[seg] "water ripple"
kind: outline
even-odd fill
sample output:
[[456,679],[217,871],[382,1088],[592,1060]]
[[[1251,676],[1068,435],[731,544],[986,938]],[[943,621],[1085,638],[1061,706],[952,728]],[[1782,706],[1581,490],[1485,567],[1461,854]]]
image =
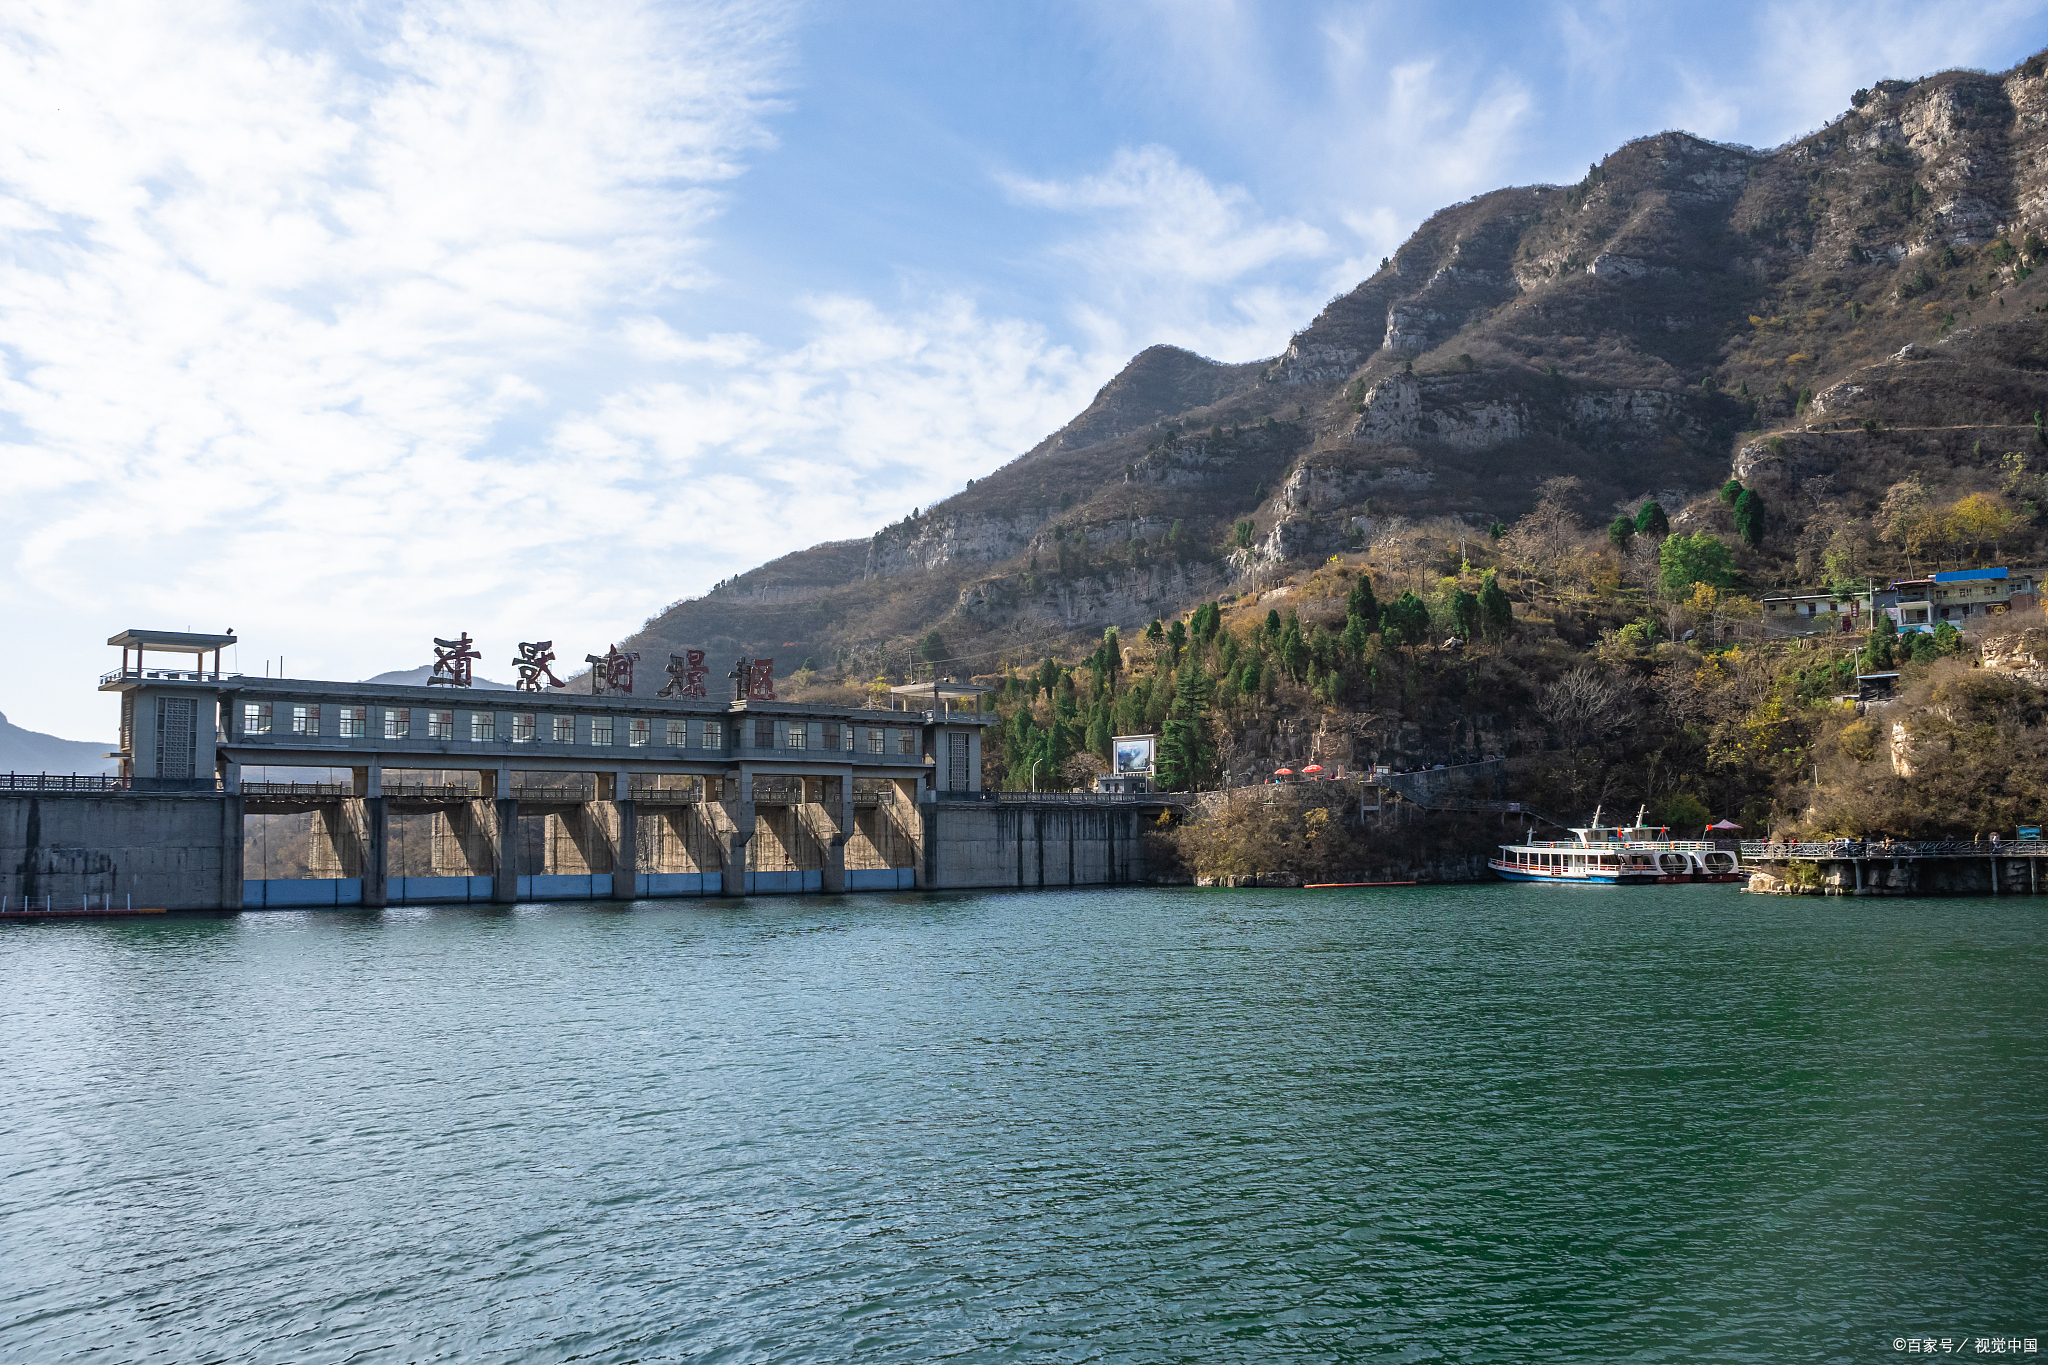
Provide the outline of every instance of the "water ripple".
[[0,932],[0,1094],[0,1355],[29,1361],[646,1361],[1813,1360],[1890,1359],[1895,1335],[2048,1335],[2046,932],[2034,901],[1777,901],[1708,888],[1586,893],[1536,886],[1353,892],[1105,892],[261,915]]

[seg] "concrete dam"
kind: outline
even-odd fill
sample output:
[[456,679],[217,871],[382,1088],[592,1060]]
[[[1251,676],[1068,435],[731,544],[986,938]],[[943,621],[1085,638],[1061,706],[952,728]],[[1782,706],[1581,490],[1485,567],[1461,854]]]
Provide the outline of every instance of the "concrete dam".
[[[812,706],[773,699],[772,682],[742,677],[731,700],[706,696],[700,652],[670,668],[675,685],[652,697],[619,687],[580,694],[244,677],[219,670],[219,651],[235,637],[130,630],[108,641],[123,648],[122,666],[100,680],[121,706],[119,777],[0,777],[0,898],[9,912],[140,907],[189,910],[742,895],[877,890],[1102,885],[1144,880],[1142,831],[1167,798],[1118,794],[1035,795],[982,789],[981,735],[993,722],[971,684],[927,683],[896,687],[892,710]],[[144,651],[198,656],[194,666],[149,665]]]

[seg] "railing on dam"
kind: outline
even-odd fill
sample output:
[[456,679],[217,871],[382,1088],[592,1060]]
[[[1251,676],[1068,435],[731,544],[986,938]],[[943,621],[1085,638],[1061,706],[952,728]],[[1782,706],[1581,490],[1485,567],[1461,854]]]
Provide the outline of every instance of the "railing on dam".
[[1743,841],[1741,848],[1744,859],[1756,861],[1828,861],[1854,859],[1899,859],[1974,857],[2048,857],[2048,841],[2037,840],[1983,841],[1951,840],[1930,841],[1886,840],[1845,840],[1794,842]]
[[221,789],[218,778],[170,779],[132,779],[115,775],[29,773],[11,772],[0,776],[0,792],[24,792],[78,794],[141,794],[180,795],[218,793]]
[[354,791],[352,784],[344,782],[296,782],[244,781],[239,789],[244,797],[265,797],[307,800],[321,800],[351,797]]
[[1079,792],[1069,793],[998,791],[942,791],[935,794],[939,802],[1028,805],[1127,807],[1166,804],[1191,805],[1196,799],[1194,794],[1161,792],[1137,794]]
[[0,790],[48,792],[119,792],[127,790],[127,784],[119,776],[70,774],[28,774],[11,772],[0,778]]

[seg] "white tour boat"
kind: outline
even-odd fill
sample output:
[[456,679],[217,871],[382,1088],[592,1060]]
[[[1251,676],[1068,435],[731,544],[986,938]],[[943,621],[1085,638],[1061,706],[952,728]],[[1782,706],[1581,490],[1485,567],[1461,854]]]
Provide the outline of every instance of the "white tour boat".
[[1640,810],[1635,826],[1601,826],[1600,812],[1596,810],[1593,825],[1571,829],[1574,840],[1503,845],[1487,865],[1506,880],[1561,882],[1614,885],[1731,882],[1743,879],[1738,854],[1704,840],[1671,840],[1668,827],[1644,826]]

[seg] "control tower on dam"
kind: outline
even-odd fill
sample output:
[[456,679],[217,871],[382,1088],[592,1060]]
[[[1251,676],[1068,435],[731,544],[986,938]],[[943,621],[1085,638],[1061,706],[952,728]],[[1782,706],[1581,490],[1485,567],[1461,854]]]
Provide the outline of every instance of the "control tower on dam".
[[336,682],[227,673],[219,662],[237,636],[128,629],[108,639],[122,658],[98,683],[120,706],[118,777],[0,776],[0,893],[7,914],[133,908],[230,909],[706,896],[963,887],[1098,884],[1142,880],[1142,797],[1023,798],[982,790],[982,736],[997,718],[980,708],[983,686],[940,680],[894,687],[887,709],[821,706],[776,699],[772,659],[741,659],[726,672],[692,649],[651,670],[614,647],[571,689],[554,675],[552,642],[521,643],[516,690],[479,685],[471,670],[481,654],[467,635],[438,641],[435,673],[424,685]]

